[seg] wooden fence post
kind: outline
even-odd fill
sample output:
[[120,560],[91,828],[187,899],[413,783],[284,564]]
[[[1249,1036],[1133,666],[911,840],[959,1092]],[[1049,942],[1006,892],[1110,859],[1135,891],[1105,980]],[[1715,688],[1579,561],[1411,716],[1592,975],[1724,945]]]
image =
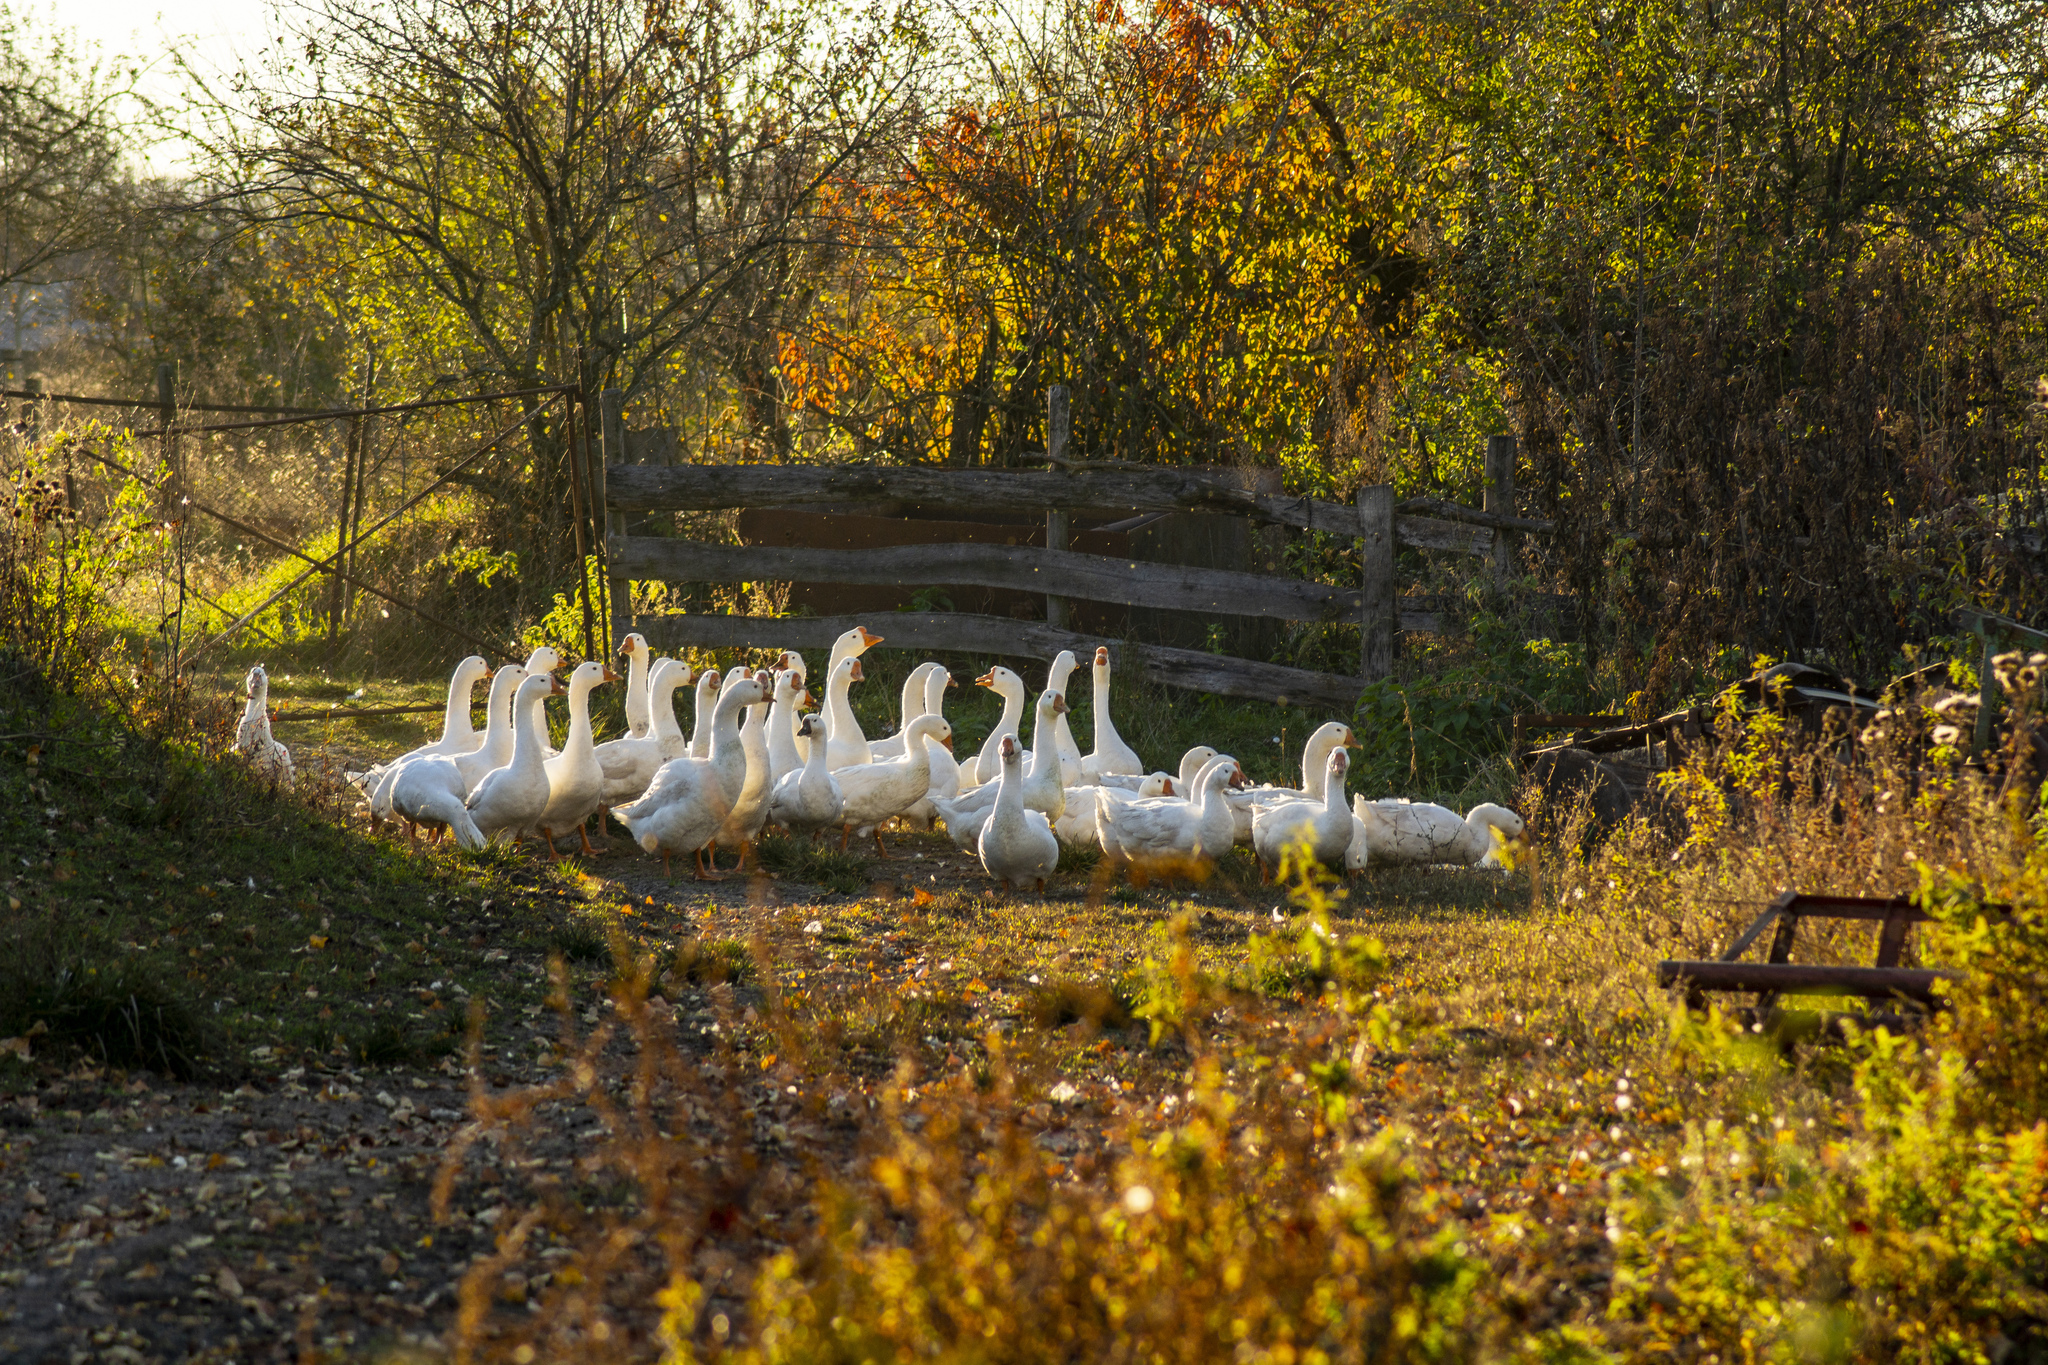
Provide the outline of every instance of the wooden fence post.
[[[1507,516],[1516,515],[1515,474],[1517,442],[1512,434],[1489,435],[1485,449],[1482,511]],[[1512,569],[1513,534],[1496,526],[1493,530],[1492,573],[1496,589],[1503,587]]]
[[1971,755],[1981,757],[1989,747],[2001,698],[2001,690],[1997,681],[1993,661],[1998,651],[1999,638],[1989,621],[1980,619],[1977,624],[1982,647],[1980,653],[1980,692],[1971,745]]
[[174,365],[168,361],[158,364],[156,372],[157,404],[161,434],[160,443],[160,456],[165,468],[165,479],[161,487],[162,521],[174,521],[179,498],[184,494],[183,480],[175,462],[175,440],[169,430],[175,422]]
[[1362,626],[1361,673],[1366,682],[1384,679],[1392,672],[1395,622],[1395,560],[1394,489],[1388,484],[1361,486],[1357,496],[1360,530]]
[[[1054,385],[1047,391],[1048,415],[1047,439],[1049,468],[1060,471],[1070,440],[1069,392],[1064,385]],[[1065,551],[1069,546],[1069,515],[1065,509],[1047,509],[1045,543],[1048,550]],[[1067,628],[1068,604],[1064,596],[1048,594],[1046,598],[1046,622],[1055,628]]]
[[[624,516],[608,510],[605,467],[626,461],[622,391],[606,387],[599,396],[602,456],[593,480],[594,520],[604,531],[607,543],[610,537],[624,534]],[[632,622],[629,581],[623,575],[612,573],[607,578],[608,620],[603,649],[607,652],[614,648],[619,635],[631,628]],[[609,567],[611,558],[608,548],[604,560]]]

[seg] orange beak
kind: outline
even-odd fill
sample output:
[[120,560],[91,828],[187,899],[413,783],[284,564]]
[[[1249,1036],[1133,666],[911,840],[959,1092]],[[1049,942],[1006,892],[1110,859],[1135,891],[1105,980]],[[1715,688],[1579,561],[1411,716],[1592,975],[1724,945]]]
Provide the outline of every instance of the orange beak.
[[1175,787],[1172,780],[1167,780],[1164,784],[1164,789],[1163,794],[1169,796],[1176,795]]
[[883,642],[883,637],[870,633],[863,625],[858,628],[864,647],[872,647]]
[[559,679],[550,674],[549,679],[551,685],[549,695],[554,696],[564,695],[566,691],[561,684]]
[[620,680],[620,675],[616,674],[608,665],[604,667],[602,678],[602,682],[615,682]]
[[991,671],[974,679],[977,686],[992,687],[995,681],[995,676],[992,669]]
[[850,680],[856,682],[864,680],[864,671],[859,660],[856,659],[852,661],[852,667],[850,673]]
[[952,737],[949,735],[939,741],[944,748],[949,752],[953,751],[954,746]]
[[799,707],[811,707],[817,704],[813,695],[805,689],[795,700],[795,704]]
[[1053,702],[1053,708],[1055,715],[1068,713],[1069,708],[1064,699],[1063,695],[1055,694]]
[[1109,652],[1106,647],[1098,647],[1095,653],[1095,662],[1097,666],[1106,665],[1110,662],[1109,656]]
[[1356,738],[1354,733],[1347,728],[1343,742],[1341,747],[1348,748],[1362,748],[1361,742]]

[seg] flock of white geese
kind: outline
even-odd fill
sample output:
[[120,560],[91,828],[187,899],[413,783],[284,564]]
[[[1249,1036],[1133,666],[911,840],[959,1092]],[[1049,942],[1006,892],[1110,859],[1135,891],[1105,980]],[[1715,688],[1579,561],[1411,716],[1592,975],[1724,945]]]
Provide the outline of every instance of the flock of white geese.
[[[1321,725],[1303,748],[1300,787],[1248,784],[1239,761],[1206,745],[1188,749],[1173,772],[1149,771],[1112,724],[1110,651],[1098,647],[1092,663],[1093,751],[1083,755],[1069,730],[1066,688],[1079,660],[1062,651],[1034,701],[1018,673],[998,665],[975,681],[1002,698],[1002,716],[977,753],[959,757],[943,707],[954,678],[939,662],[924,662],[904,680],[897,733],[869,741],[854,715],[848,691],[863,679],[861,656],[882,639],[859,626],[837,639],[825,669],[823,708],[816,712],[803,657],[784,651],[773,669],[694,672],[682,659],[656,657],[638,632],[624,637],[626,737],[595,743],[588,704],[593,689],[620,679],[603,661],[583,661],[558,682],[559,654],[549,647],[493,671],[474,655],[454,669],[441,738],[367,771],[346,775],[366,798],[373,829],[393,819],[468,849],[537,837],[558,858],[557,841],[575,837],[590,854],[588,820],[610,814],[648,854],[693,857],[698,878],[717,878],[716,850],[737,849],[743,868],[766,829],[875,840],[887,823],[944,831],[1006,889],[1045,888],[1065,847],[1093,848],[1138,879],[1199,874],[1236,844],[1248,845],[1269,877],[1289,853],[1353,873],[1369,864],[1480,864],[1524,832],[1521,818],[1503,806],[1482,803],[1463,816],[1441,806],[1398,799],[1343,801],[1353,731],[1340,721]],[[237,745],[260,774],[289,782],[290,753],[269,734],[266,672],[252,667]],[[562,749],[551,748],[544,703],[566,692],[569,720]],[[694,729],[685,736],[673,705],[676,691],[694,686]],[[486,729],[471,725],[472,690],[489,677]],[[1021,731],[1031,699],[1029,748]]]

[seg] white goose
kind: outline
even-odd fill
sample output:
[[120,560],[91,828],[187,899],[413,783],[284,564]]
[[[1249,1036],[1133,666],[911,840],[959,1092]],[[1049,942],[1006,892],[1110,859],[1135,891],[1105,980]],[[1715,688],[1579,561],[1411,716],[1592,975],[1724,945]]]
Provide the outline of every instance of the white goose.
[[288,748],[275,740],[272,734],[267,706],[268,671],[259,663],[251,667],[245,678],[246,704],[244,714],[237,728],[235,751],[245,756],[253,773],[263,779],[288,788],[294,784],[294,770]]
[[[1008,890],[1030,885],[1041,893],[1059,863],[1060,845],[1045,815],[1024,805],[1022,766],[1017,739],[1006,736],[999,749],[1000,768],[993,809],[982,826],[976,848],[985,871]],[[1055,771],[1059,761],[1054,750],[1052,760]],[[1050,742],[1050,733],[1040,736]]]
[[692,735],[689,744],[690,757],[702,759],[708,758],[711,740],[711,721],[722,680],[718,670],[711,669],[698,676],[695,692]]
[[827,721],[828,767],[835,770],[871,762],[871,752],[851,708],[849,697],[850,684],[864,680],[864,670],[858,657],[849,654],[835,663],[828,677],[824,709]]
[[775,784],[770,797],[770,819],[794,833],[815,835],[819,830],[839,824],[843,808],[843,796],[825,761],[825,732],[828,722],[822,717],[805,717],[800,727],[812,741],[810,755],[801,768],[786,774]]
[[[863,626],[857,626],[835,639],[827,667],[828,689],[826,704],[829,738],[828,765],[834,769],[871,761],[872,753],[859,724],[842,693],[837,710],[830,691],[830,681],[838,676],[838,664],[850,659],[856,659],[868,649],[883,642],[883,637],[871,633]],[[862,675],[854,674],[853,681],[859,681]]]
[[669,658],[656,661],[646,682],[648,732],[640,736],[627,736],[596,745],[593,751],[603,775],[602,809],[608,809],[639,798],[661,765],[688,750],[674,717],[673,693],[690,675],[687,666]]
[[1362,863],[1377,865],[1479,864],[1491,854],[1496,833],[1505,843],[1518,840],[1524,832],[1524,820],[1510,809],[1489,802],[1475,806],[1463,819],[1444,806],[1393,799],[1367,801],[1361,796],[1353,801],[1354,841],[1363,833]]
[[390,787],[399,767],[415,758],[443,755],[454,756],[481,747],[483,737],[475,733],[470,716],[470,702],[475,683],[491,671],[481,657],[472,655],[462,660],[452,674],[448,690],[441,738],[417,748],[372,771],[368,787],[369,801],[373,829],[391,817]]
[[1140,882],[1151,877],[1205,877],[1214,860],[1230,850],[1235,833],[1223,792],[1226,783],[1242,782],[1242,770],[1233,758],[1220,754],[1204,767],[1195,784],[1193,797],[1125,798],[1114,788],[1097,789],[1098,838],[1106,856]]
[[841,818],[843,850],[855,830],[871,831],[879,853],[887,857],[878,826],[912,807],[929,792],[931,767],[923,737],[932,736],[949,749],[952,729],[943,717],[926,715],[916,718],[909,727],[910,750],[903,758],[879,763],[858,764],[834,772],[844,800]]
[[1301,762],[1302,784],[1300,788],[1287,788],[1264,784],[1227,793],[1236,826],[1238,844],[1251,843],[1254,813],[1261,807],[1306,801],[1317,803],[1322,802],[1330,754],[1340,748],[1358,747],[1351,728],[1343,722],[1327,722],[1313,732],[1304,746]]
[[[1042,693],[1034,709],[1033,749],[1029,752],[1029,774],[1021,779],[1021,799],[1025,805],[1056,821],[1065,810],[1065,790],[1061,783],[1061,764],[1051,736],[1058,716],[1065,711],[1064,699],[1050,690]],[[975,848],[984,821],[988,818],[999,795],[996,783],[985,783],[952,799],[940,798],[931,802],[938,814],[945,819],[948,833],[962,850]]]
[[1017,736],[1026,694],[1022,679],[1008,668],[998,665],[975,680],[977,686],[988,687],[1003,699],[1003,711],[976,758],[961,765],[961,781],[963,789],[994,781],[1000,769],[999,746],[1003,736]]
[[623,638],[618,653],[628,666],[623,699],[624,712],[630,738],[648,738],[652,732],[650,687],[652,652],[645,638],[637,632],[629,632]]
[[478,831],[489,841],[508,837],[515,843],[536,833],[536,825],[547,805],[549,789],[545,767],[548,730],[544,708],[547,698],[563,693],[560,685],[549,673],[528,674],[521,682],[513,700],[515,737],[510,763],[483,776],[465,802]]
[[1138,756],[1121,738],[1113,724],[1110,705],[1111,665],[1108,647],[1098,647],[1094,657],[1092,699],[1094,731],[1094,751],[1082,759],[1083,774],[1097,778],[1112,774],[1139,776],[1146,771]]
[[[962,787],[961,767],[948,747],[943,747],[928,735],[924,742],[931,774],[926,797],[904,812],[901,818],[914,829],[928,831],[937,817],[934,799],[953,799],[960,794]],[[921,714],[943,717],[944,691],[956,685],[948,671],[940,666],[926,678],[924,703]]]
[[[772,710],[769,715],[768,745],[770,785],[771,792],[785,776],[800,769],[805,763],[804,753],[799,749],[800,709],[808,697],[801,675],[788,669],[775,674]],[[816,732],[823,733],[822,724]]]
[[536,825],[547,844],[552,859],[560,857],[554,843],[555,836],[577,831],[585,853],[593,856],[598,852],[589,842],[586,822],[602,805],[604,776],[595,756],[589,709],[589,693],[597,686],[618,679],[607,665],[591,659],[579,665],[572,673],[568,692],[570,723],[561,752],[546,762],[550,798]]
[[695,875],[698,880],[718,880],[723,876],[705,865],[706,852],[745,785],[746,759],[739,731],[741,710],[766,698],[766,687],[752,678],[736,676],[723,690],[710,716],[710,752],[707,758],[685,757],[664,764],[640,800],[612,811],[644,851],[661,854],[665,874],[670,872],[670,857],[676,853],[692,854],[696,860]]
[[[750,704],[740,735],[745,766],[742,788],[715,837],[711,863],[716,871],[716,848],[737,848],[739,855],[737,870],[744,870],[750,853],[758,864],[757,842],[768,818],[768,805],[771,787],[768,750],[769,701]],[[772,685],[771,675],[764,670],[755,673],[752,680],[761,686],[765,698]]]
[[[682,659],[670,658],[658,661],[650,677],[651,725],[653,736],[660,743],[663,762],[688,755],[690,748],[690,739],[681,729],[674,703],[674,692],[695,682],[695,673]],[[661,694],[660,689],[666,689],[666,699],[655,704],[653,699]],[[668,677],[662,676],[662,664],[668,665]]]
[[[1053,822],[1054,833],[1063,846],[1074,848],[1100,848],[1097,826],[1097,799],[1103,788],[1091,785],[1066,788],[1065,808],[1059,819]],[[1172,796],[1176,789],[1171,778],[1165,773],[1153,773],[1139,780],[1133,794],[1138,797]]]
[[911,720],[926,712],[926,683],[934,670],[939,670],[943,667],[933,661],[920,664],[905,678],[900,695],[900,719],[897,733],[869,743],[871,760],[899,757],[906,751],[905,729]]
[[517,690],[529,674],[520,664],[509,663],[500,666],[493,674],[487,702],[487,724],[483,743],[480,747],[453,759],[462,780],[465,795],[476,787],[488,773],[509,763],[514,744],[514,701]]
[[[532,650],[523,665],[529,675],[537,673],[554,674],[563,664],[562,655],[553,647],[542,645]],[[544,757],[552,758],[556,754],[544,724]]]
[[389,792],[394,813],[407,822],[410,839],[416,841],[419,827],[428,829],[432,840],[437,841],[442,833],[452,831],[458,846],[469,851],[484,848],[486,840],[465,806],[467,789],[455,756],[432,755],[409,760],[394,776]]
[[[1084,780],[1083,757],[1071,732],[1068,713],[1064,711],[1057,717],[1054,733],[1061,765],[1061,779],[1064,786],[1078,785]],[[1048,669],[1047,689],[1064,696],[1068,694],[1068,683],[1079,662],[1071,650],[1061,650]]]
[[1262,880],[1270,880],[1280,872],[1284,852],[1291,847],[1305,845],[1309,856],[1328,870],[1341,870],[1353,835],[1354,816],[1344,803],[1344,784],[1350,757],[1342,747],[1331,749],[1325,765],[1324,798],[1320,803],[1304,799],[1260,805],[1253,817],[1251,843],[1261,867]]
[[1218,754],[1211,746],[1196,745],[1184,752],[1175,775],[1157,773],[1142,777],[1119,774],[1106,774],[1096,780],[1095,785],[1136,793],[1140,787],[1155,777],[1167,777],[1183,794],[1192,792],[1195,780],[1204,766]]

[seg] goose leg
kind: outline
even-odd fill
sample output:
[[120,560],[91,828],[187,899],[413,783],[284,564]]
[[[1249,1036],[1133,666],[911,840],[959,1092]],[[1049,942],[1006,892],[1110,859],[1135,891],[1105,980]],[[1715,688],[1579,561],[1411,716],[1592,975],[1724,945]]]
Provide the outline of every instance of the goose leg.
[[883,843],[878,826],[872,832],[877,849],[879,857],[886,858],[889,856],[886,848]]
[[599,850],[593,847],[589,839],[587,822],[578,826],[578,832],[582,842],[583,850],[586,855],[594,857],[598,855]]
[[546,845],[551,861],[559,861],[561,856],[552,841],[551,831],[544,828],[539,831]]
[[[709,844],[697,851],[697,865],[696,880],[705,881],[720,881],[725,879],[725,875],[716,871],[715,864],[715,853]],[[706,853],[712,854],[714,861],[709,871],[705,866]]]
[[662,850],[662,858],[665,877],[672,881],[673,879],[673,874],[670,862],[670,852],[665,846]]
[[842,827],[842,837],[841,852],[847,851],[848,845],[850,838],[852,826],[847,825]]

